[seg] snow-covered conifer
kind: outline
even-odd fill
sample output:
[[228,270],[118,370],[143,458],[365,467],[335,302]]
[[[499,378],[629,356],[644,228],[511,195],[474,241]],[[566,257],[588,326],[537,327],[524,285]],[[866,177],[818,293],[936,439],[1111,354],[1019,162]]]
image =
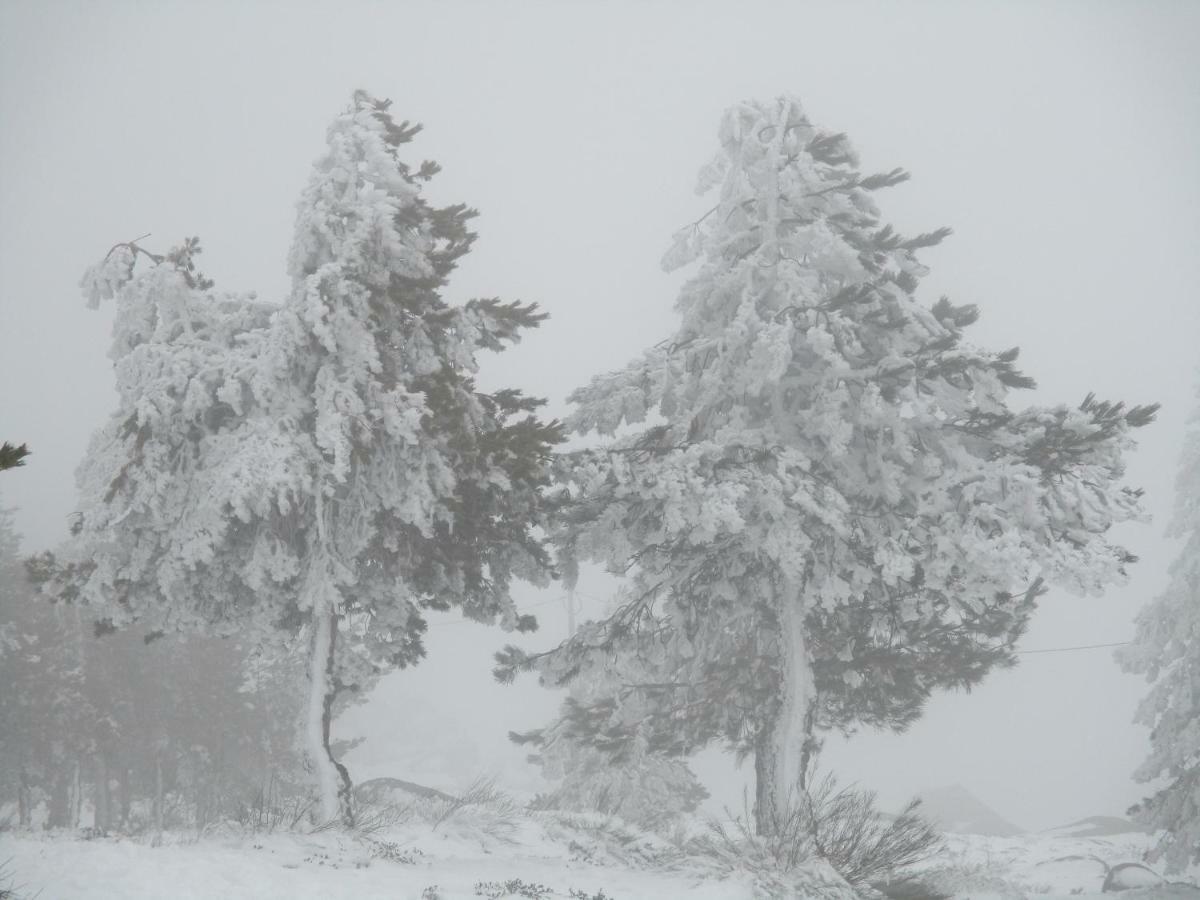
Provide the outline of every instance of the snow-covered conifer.
[[1134,809],[1135,818],[1142,824],[1162,833],[1156,853],[1164,857],[1169,871],[1181,871],[1186,865],[1200,863],[1200,406],[1191,421],[1176,482],[1175,507],[1168,535],[1183,539],[1183,546],[1169,570],[1169,582],[1164,592],[1139,611],[1135,641],[1118,651],[1118,659],[1127,671],[1143,674],[1154,684],[1137,709],[1136,721],[1151,728],[1151,753],[1134,774],[1139,783],[1166,779],[1163,786]]
[[1120,485],[1131,429],[1150,421],[1155,409],[1085,400],[1078,406],[1011,408],[1010,392],[1033,384],[1013,366],[1018,353],[977,350],[963,339],[976,307],[918,301],[916,290],[925,270],[916,255],[949,232],[904,237],[882,222],[872,194],[908,178],[904,171],[865,175],[847,138],[815,127],[794,98],[735,106],[722,118],[719,154],[700,174],[699,192],[718,191],[707,214],[678,233],[663,263],[668,270],[700,261],[678,297],[679,329],[629,365],[574,392],[573,430],[615,436],[609,447],[575,453],[565,462],[570,500],[556,538],[566,556],[595,561],[628,578],[628,602],[555,650],[533,655],[511,647],[498,656],[497,678],[532,668],[554,685],[620,666],[609,696],[563,710],[577,731],[612,749],[637,738],[660,752],[682,754],[719,739],[756,758],[756,826],[769,834],[798,798],[821,728],[908,724],[935,687],[976,683],[990,667],[1007,662],[1044,582],[1089,594],[1122,577],[1132,556],[1106,538],[1111,525],[1139,516],[1139,493]]
[[234,632],[269,646],[304,635],[310,654],[306,741],[326,818],[351,819],[349,776],[329,752],[329,730],[335,698],[366,689],[375,673],[414,663],[422,654],[423,609],[459,608],[471,619],[527,630],[535,623],[516,611],[508,592],[514,576],[540,582],[550,570],[538,533],[550,446],[560,438],[559,427],[535,417],[540,402],[512,390],[481,393],[472,381],[479,351],[502,349],[543,318],[534,306],[480,299],[452,307],[438,293],[474,238],[466,206],[429,206],[420,190],[439,168],[431,161],[410,169],[399,154],[420,128],[392,120],[387,104],[360,93],[328,129],[326,149],[301,197],[290,263],[292,289],[281,307],[216,294],[194,267],[195,242],[141,267],[136,243],[117,247],[83,279],[91,304],[115,296],[118,307],[112,351],[120,396],[119,408],[93,440],[79,473],[80,503],[75,537],[61,561],[79,574],[82,597],[105,604],[116,625],[137,618],[156,628]]

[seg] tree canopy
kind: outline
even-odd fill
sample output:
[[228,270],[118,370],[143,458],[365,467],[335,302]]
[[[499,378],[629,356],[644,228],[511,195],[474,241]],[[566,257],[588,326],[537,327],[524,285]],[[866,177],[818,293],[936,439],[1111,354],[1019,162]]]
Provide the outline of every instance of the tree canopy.
[[733,106],[722,119],[717,156],[700,173],[698,192],[718,195],[710,211],[678,232],[663,262],[667,270],[699,263],[676,300],[679,328],[632,363],[574,392],[570,429],[609,436],[608,446],[571,453],[563,462],[566,503],[555,538],[569,569],[574,559],[596,561],[627,580],[623,603],[555,650],[533,655],[512,646],[499,656],[498,678],[533,668],[555,686],[616,668],[603,695],[569,701],[557,727],[618,753],[634,736],[667,753],[686,754],[716,739],[756,756],[760,830],[792,800],[817,747],[818,728],[909,724],[933,689],[975,685],[991,667],[1011,663],[1013,645],[1046,583],[1090,594],[1123,577],[1133,555],[1107,537],[1112,525],[1140,516],[1139,492],[1121,484],[1132,431],[1152,420],[1156,407],[1103,402],[1090,395],[1077,405],[1015,407],[1014,393],[1034,385],[1016,366],[1017,350],[988,351],[969,344],[966,330],[980,315],[976,306],[918,299],[923,252],[946,238],[948,228],[908,237],[883,222],[874,196],[909,177],[903,170],[864,174],[847,136],[815,126],[794,98]]

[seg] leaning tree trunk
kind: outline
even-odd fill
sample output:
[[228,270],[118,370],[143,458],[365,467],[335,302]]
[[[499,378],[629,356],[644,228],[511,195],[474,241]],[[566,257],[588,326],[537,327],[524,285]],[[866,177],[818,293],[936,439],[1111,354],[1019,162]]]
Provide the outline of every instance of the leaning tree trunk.
[[330,730],[335,689],[333,674],[337,629],[337,615],[333,609],[326,590],[316,596],[313,608],[313,633],[309,666],[309,691],[306,728],[306,746],[310,764],[317,778],[320,800],[320,815],[323,822],[339,820],[348,828],[354,824],[351,796],[351,783],[346,768],[335,760],[330,749]]
[[801,814],[808,801],[806,781],[807,771],[814,743],[813,733],[816,696],[811,658],[809,652],[800,597],[784,598],[779,616],[780,623],[781,697],[775,715],[762,725],[756,738],[755,770],[756,782],[755,826],[757,835],[776,836],[793,815]]

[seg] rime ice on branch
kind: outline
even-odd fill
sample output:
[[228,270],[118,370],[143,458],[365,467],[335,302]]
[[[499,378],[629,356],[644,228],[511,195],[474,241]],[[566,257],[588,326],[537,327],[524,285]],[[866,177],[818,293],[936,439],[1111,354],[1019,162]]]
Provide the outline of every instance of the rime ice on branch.
[[[549,653],[531,655],[511,647],[499,655],[498,678],[533,668],[555,686],[584,676],[608,687],[599,697],[569,701],[559,722],[534,740],[570,736],[620,754],[637,740],[664,754],[687,754],[716,739],[756,758],[758,830],[770,834],[799,800],[819,731],[864,723],[905,728],[935,688],[976,684],[992,666],[1012,664],[1012,650],[1045,583],[1091,594],[1122,578],[1132,556],[1107,538],[1111,525],[1139,517],[1139,492],[1122,486],[1123,456],[1132,447],[1131,430],[1150,421],[1156,407],[1126,408],[1088,398],[1076,406],[1014,408],[1011,393],[1034,384],[1014,367],[1017,351],[991,352],[967,344],[964,330],[978,317],[976,307],[918,300],[921,250],[941,242],[948,229],[906,238],[881,221],[874,193],[908,179],[903,170],[865,175],[847,138],[814,125],[794,98],[735,106],[722,118],[718,156],[700,172],[699,192],[717,195],[710,211],[676,234],[664,267],[699,264],[677,299],[677,332],[630,364],[575,392],[571,428],[613,436],[607,448],[573,453],[564,464],[570,500],[555,537],[565,558],[597,561],[628,579],[618,611]],[[641,424],[656,410],[666,424]]]
[[328,129],[326,149],[301,197],[290,260],[291,292],[280,307],[215,294],[194,268],[195,241],[161,258],[132,243],[117,247],[84,278],[90,304],[115,297],[118,309],[112,349],[120,395],[119,408],[93,440],[79,472],[80,500],[77,532],[64,555],[87,601],[104,604],[117,624],[139,619],[160,627],[236,632],[275,646],[303,636],[310,648],[307,744],[326,819],[352,820],[348,775],[329,753],[329,726],[335,699],[364,691],[377,673],[415,663],[423,654],[424,608],[459,608],[471,619],[523,630],[534,627],[531,617],[519,616],[508,591],[514,577],[542,583],[550,563],[538,535],[551,446],[561,438],[559,425],[537,419],[540,402],[511,389],[482,394],[472,380],[480,350],[501,350],[544,318],[533,306],[487,299],[450,307],[438,293],[475,237],[467,225],[474,212],[463,206],[431,207],[421,188],[439,169],[432,161],[410,169],[400,152],[420,128],[392,119],[387,104],[360,93]]

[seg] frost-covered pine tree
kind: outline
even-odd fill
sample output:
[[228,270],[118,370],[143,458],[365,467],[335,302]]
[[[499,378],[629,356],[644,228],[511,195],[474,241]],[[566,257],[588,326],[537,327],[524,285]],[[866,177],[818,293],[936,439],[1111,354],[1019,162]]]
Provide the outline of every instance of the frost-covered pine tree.
[[1132,556],[1105,537],[1113,524],[1139,516],[1139,492],[1121,486],[1123,454],[1132,446],[1130,430],[1151,420],[1155,407],[1127,408],[1086,398],[1080,406],[1011,408],[1010,392],[1033,384],[1015,369],[1016,350],[993,354],[963,340],[976,308],[918,301],[919,250],[942,240],[945,230],[906,239],[882,222],[872,193],[907,179],[903,171],[864,176],[846,136],[816,128],[793,98],[770,103],[744,103],[725,113],[720,129],[720,152],[701,172],[699,190],[719,192],[710,211],[678,233],[663,263],[669,270],[701,260],[678,297],[679,329],[624,369],[598,378],[573,395],[572,430],[614,436],[610,446],[569,456],[565,480],[570,499],[556,537],[565,557],[596,561],[627,577],[627,603],[555,650],[533,655],[511,647],[498,656],[497,678],[533,668],[555,686],[618,667],[613,690],[593,701],[569,703],[560,726],[614,750],[637,738],[661,753],[685,754],[717,739],[756,757],[756,828],[769,835],[800,801],[818,730],[865,721],[903,727],[937,686],[972,684],[1010,656],[1044,582],[1089,594],[1122,577]]
[[1132,810],[1139,823],[1163,833],[1155,853],[1165,858],[1168,871],[1180,872],[1186,865],[1200,863],[1200,406],[1192,417],[1177,476],[1174,515],[1167,534],[1184,540],[1181,551],[1169,569],[1169,582],[1163,593],[1139,611],[1135,640],[1116,654],[1124,670],[1145,675],[1154,684],[1137,709],[1136,721],[1151,728],[1151,753],[1133,775],[1140,783],[1165,779],[1165,785]]
[[480,350],[501,350],[542,319],[535,306],[484,299],[450,307],[439,292],[474,238],[467,225],[474,212],[462,206],[433,207],[421,195],[422,186],[439,168],[429,161],[412,170],[399,154],[419,129],[393,120],[387,105],[360,92],[327,131],[327,147],[301,197],[290,260],[291,292],[281,307],[216,294],[194,267],[195,241],[161,258],[133,244],[119,246],[83,280],[91,302],[116,297],[113,351],[120,406],[93,440],[79,472],[80,502],[75,535],[61,562],[79,576],[83,599],[106,605],[116,626],[137,618],[152,627],[241,634],[269,647],[304,637],[309,652],[306,742],[326,819],[352,820],[349,777],[328,749],[335,700],[366,690],[375,674],[422,657],[423,609],[459,608],[472,619],[525,630],[535,623],[517,612],[508,592],[514,576],[541,583],[551,569],[537,532],[551,446],[560,438],[559,426],[536,418],[537,401],[512,390],[480,393],[472,380]]

